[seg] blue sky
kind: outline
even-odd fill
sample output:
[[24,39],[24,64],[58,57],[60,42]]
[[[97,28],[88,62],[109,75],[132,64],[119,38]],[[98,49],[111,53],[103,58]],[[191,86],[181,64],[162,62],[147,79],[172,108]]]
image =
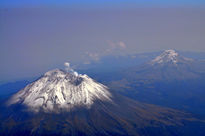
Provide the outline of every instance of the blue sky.
[[54,6],[58,5],[63,6],[68,5],[72,6],[76,5],[81,6],[87,6],[91,7],[100,6],[110,6],[110,5],[114,6],[118,5],[119,6],[133,6],[133,4],[136,6],[141,6],[145,5],[150,6],[178,6],[176,5],[185,6],[195,6],[204,5],[205,3],[205,1],[203,0],[1,0],[0,3],[1,7],[8,7],[35,6]]

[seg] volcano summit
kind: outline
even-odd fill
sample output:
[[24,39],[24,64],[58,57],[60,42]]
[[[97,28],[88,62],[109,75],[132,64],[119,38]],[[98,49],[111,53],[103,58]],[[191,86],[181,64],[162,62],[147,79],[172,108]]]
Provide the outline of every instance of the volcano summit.
[[8,105],[10,105],[20,103],[26,106],[30,109],[37,112],[41,109],[45,111],[46,112],[51,112],[57,110],[55,109],[68,110],[76,106],[85,106],[89,108],[94,102],[95,100],[110,101],[111,94],[109,92],[107,87],[101,84],[96,82],[92,79],[86,75],[78,75],[67,72],[62,70],[56,69],[48,72],[44,74],[41,78],[34,82],[30,84],[16,94],[9,100]]

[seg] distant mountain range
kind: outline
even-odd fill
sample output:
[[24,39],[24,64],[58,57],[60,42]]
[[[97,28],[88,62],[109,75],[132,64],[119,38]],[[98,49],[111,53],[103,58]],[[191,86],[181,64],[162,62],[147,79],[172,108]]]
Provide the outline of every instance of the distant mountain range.
[[[164,52],[163,51],[159,51],[157,52],[139,53],[126,55],[122,56],[115,56],[109,55],[111,56],[106,56],[99,58],[100,59],[96,61],[92,61],[88,64],[81,64],[77,66],[78,71],[83,72],[81,73],[86,73],[93,76],[93,77],[97,77],[96,74],[98,74],[102,76],[102,73],[112,72],[130,67],[137,66],[141,65],[155,58],[160,54]],[[177,51],[179,54],[188,58],[191,58],[195,60],[199,60],[204,63],[205,63],[205,52],[191,52],[181,51]]]
[[[44,75],[15,94],[7,101],[6,106],[1,103],[0,110],[1,110],[0,117],[0,135],[13,136],[43,136],[47,135],[51,136],[58,135],[69,135],[90,136],[94,135],[113,136],[127,136],[132,135],[149,136],[168,135],[166,136],[179,135],[181,136],[186,135],[198,135],[205,134],[205,123],[201,120],[188,113],[168,108],[164,108],[149,104],[145,104],[131,99],[116,93],[112,92],[105,86],[95,81],[86,75],[81,75],[66,72],[62,70],[57,69],[45,73]],[[200,127],[200,132],[195,126]]]
[[205,100],[203,99],[205,96],[205,86],[204,82],[205,76],[205,63],[202,61],[184,57],[180,54],[173,50],[167,50],[155,58],[141,65],[129,67],[119,71],[115,72],[111,77],[115,77],[113,79],[109,79],[104,77],[103,79],[108,86],[113,90],[120,92],[122,94],[137,100],[140,100],[144,102],[181,109],[205,115],[205,111],[203,108],[205,105]]
[[124,75],[122,77],[132,81],[132,75],[136,81],[138,79],[136,78],[148,80],[155,82],[160,81],[165,81],[182,80],[195,79],[205,75],[205,63],[188,58],[182,56],[173,50],[167,50],[152,60],[142,65],[134,67],[131,67],[123,71]]

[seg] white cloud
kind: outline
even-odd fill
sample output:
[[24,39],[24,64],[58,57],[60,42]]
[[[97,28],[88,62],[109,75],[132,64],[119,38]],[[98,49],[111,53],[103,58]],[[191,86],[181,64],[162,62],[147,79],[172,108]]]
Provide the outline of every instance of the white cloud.
[[98,53],[94,53],[86,52],[86,55],[90,58],[97,61],[98,59],[99,61],[99,54]]
[[127,47],[125,43],[126,42],[120,41],[115,42],[111,41],[107,41],[108,45],[107,49],[106,47],[104,51],[92,53],[93,52],[86,52],[85,54],[88,59],[89,60],[86,60],[84,64],[90,64],[90,59],[95,61],[99,61],[100,57],[105,56],[111,54],[116,54],[114,55],[119,54],[121,54],[123,50],[125,50]]
[[117,44],[122,48],[126,48],[126,44],[123,42],[121,41]]
[[107,41],[109,46],[108,50],[111,51],[109,50],[120,49],[125,49],[127,47],[125,43],[122,41],[115,42],[111,41]]

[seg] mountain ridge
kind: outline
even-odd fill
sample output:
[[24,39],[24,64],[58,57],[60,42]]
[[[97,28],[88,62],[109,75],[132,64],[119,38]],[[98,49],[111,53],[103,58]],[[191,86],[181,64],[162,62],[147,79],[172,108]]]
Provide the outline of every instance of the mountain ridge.
[[[194,59],[188,59],[184,57],[178,53],[173,56],[175,61],[176,58],[178,63],[174,63],[171,58],[170,61],[163,61],[163,63],[154,63],[154,66],[151,62],[157,58],[165,55],[163,53],[158,55],[155,59],[153,59],[139,66],[136,66],[121,70],[120,72],[116,72],[115,74],[118,75],[118,78],[111,80],[107,79],[106,85],[112,89],[120,93],[133,99],[142,101],[142,102],[155,104],[167,107],[175,108],[180,109],[204,116],[205,114],[205,110],[203,110],[204,105],[204,101],[203,97],[205,96],[204,90],[205,86],[203,82],[205,78],[205,68],[203,63]],[[103,80],[106,81],[106,79]]]

